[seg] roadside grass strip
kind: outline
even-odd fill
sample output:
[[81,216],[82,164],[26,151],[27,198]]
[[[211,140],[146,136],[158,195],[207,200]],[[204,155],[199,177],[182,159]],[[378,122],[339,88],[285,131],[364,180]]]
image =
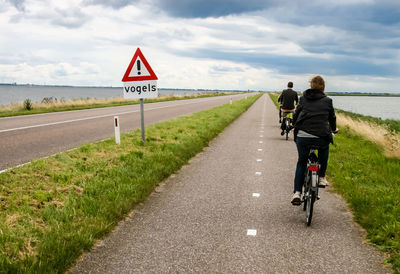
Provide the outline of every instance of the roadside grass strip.
[[161,181],[177,171],[199,152],[226,127],[251,106],[262,94],[258,94],[232,103],[146,127],[146,141],[142,142],[140,129],[121,135],[121,144],[117,146],[113,137],[101,142],[84,145],[74,150],[57,154],[51,157],[34,161],[30,164],[15,168],[0,174],[0,273],[62,273],[72,266],[82,253],[91,249],[96,241],[108,234],[137,204],[145,199]]
[[395,158],[389,158],[384,155],[384,149],[380,146],[370,141],[355,133],[347,127],[343,127],[335,137],[335,145],[331,146],[328,170],[328,176],[334,181],[334,189],[342,195],[348,203],[353,212],[354,218],[367,232],[367,241],[376,246],[382,251],[386,252],[390,256],[385,261],[392,266],[394,273],[400,273],[400,160]]
[[[394,273],[400,273],[400,158],[386,157],[384,147],[367,139],[368,138],[356,132],[349,126],[342,126],[339,133],[335,135],[334,142],[336,144],[330,146],[330,154],[327,175],[333,183],[334,189],[344,197],[353,213],[355,221],[359,223],[367,232],[366,238],[368,242],[374,245],[382,251],[388,253],[388,258],[384,261],[392,267]],[[371,119],[367,118],[360,118],[362,115],[356,115],[357,122],[364,121],[370,125]],[[276,102],[277,96],[270,93],[271,98]],[[391,133],[395,134],[396,130]]]
[[[126,100],[122,98],[107,98],[103,99],[89,98],[79,98],[66,101],[62,100],[58,101],[52,101],[39,103],[34,101],[32,104],[32,109],[29,110],[25,109],[23,103],[15,103],[8,105],[0,105],[0,117],[6,117],[26,115],[47,113],[56,112],[76,110],[99,108],[118,106],[140,104],[140,99]],[[237,94],[241,94],[238,92],[233,93],[231,92],[215,92],[213,93],[200,93],[189,95],[169,95],[159,96],[158,98],[150,99],[144,99],[144,103],[162,102],[166,101],[192,99],[197,98],[211,97]]]

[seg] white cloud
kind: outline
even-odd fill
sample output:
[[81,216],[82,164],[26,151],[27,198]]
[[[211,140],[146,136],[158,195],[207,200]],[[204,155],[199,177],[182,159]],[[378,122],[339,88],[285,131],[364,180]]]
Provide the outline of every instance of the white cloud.
[[[299,68],[300,73],[291,73],[283,68],[292,66],[290,59],[297,60],[293,66],[307,65],[308,60],[335,61],[338,57],[376,64],[383,68],[393,66],[393,58],[399,59],[398,38],[375,39],[351,29],[339,28],[319,21],[312,25],[276,20],[263,11],[231,15],[215,18],[173,18],[162,12],[149,1],[139,1],[127,6],[128,1],[116,0],[104,5],[101,1],[87,0],[55,1],[27,0],[19,3],[18,8],[1,0],[5,5],[0,5],[0,68],[2,73],[0,81],[21,83],[118,86],[136,48],[140,47],[158,76],[159,87],[280,90],[291,79],[300,90],[307,88],[310,74],[315,69]],[[338,90],[357,89],[396,91],[395,81],[399,79],[400,71],[395,75],[382,75],[385,81],[369,76],[352,76],[340,75],[340,67],[331,67],[336,76],[326,75],[329,83],[332,78],[331,88]],[[370,0],[351,0],[352,5],[370,5]],[[331,1],[325,5],[347,5],[348,1]],[[247,56],[260,56],[260,62],[256,65],[254,60],[247,62]],[[323,5],[323,1],[315,0],[314,4]],[[297,10],[288,10],[288,17]],[[274,9],[284,11],[284,7],[278,6]]]

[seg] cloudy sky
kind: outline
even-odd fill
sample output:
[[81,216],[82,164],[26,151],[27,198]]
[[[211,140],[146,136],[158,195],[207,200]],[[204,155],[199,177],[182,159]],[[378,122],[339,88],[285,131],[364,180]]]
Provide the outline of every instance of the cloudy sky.
[[320,73],[327,81],[327,91],[357,91],[400,92],[400,0],[229,0],[5,0],[0,0],[0,83],[23,83],[69,85],[122,86],[121,79],[137,47],[139,47],[159,78],[158,86],[162,88],[187,88],[259,90],[281,90],[289,80],[293,81],[297,90],[307,89],[310,76]]

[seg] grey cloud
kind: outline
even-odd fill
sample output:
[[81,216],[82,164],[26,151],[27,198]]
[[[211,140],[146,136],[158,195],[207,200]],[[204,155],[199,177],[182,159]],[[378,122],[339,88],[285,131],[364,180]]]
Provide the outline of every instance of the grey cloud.
[[134,4],[138,2],[138,0],[108,0],[110,1],[104,0],[86,0],[82,3],[85,5],[100,5],[113,8],[114,9],[118,9]]
[[52,23],[56,25],[62,26],[68,28],[78,28],[85,24],[88,20],[89,20],[88,15],[84,14],[79,8],[76,8],[72,9],[65,10],[59,9],[55,9],[56,14],[55,14],[51,20]]
[[212,0],[154,0],[157,6],[172,16],[187,18],[194,18],[217,17],[233,14],[238,14],[260,10],[267,8],[272,5],[274,5],[279,1],[271,0],[249,0],[245,1],[241,0],[218,0],[220,1]]
[[212,66],[210,69],[210,74],[212,75],[217,74],[221,74],[235,72],[243,72],[244,70],[242,68],[238,67],[233,67],[223,66],[217,65],[219,66]]
[[24,4],[25,0],[9,0],[9,1],[17,10],[21,11],[25,11],[25,9]]

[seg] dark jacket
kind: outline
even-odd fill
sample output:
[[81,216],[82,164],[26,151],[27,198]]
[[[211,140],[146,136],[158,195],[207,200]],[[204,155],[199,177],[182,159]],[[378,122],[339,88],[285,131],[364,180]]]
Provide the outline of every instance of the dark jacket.
[[322,91],[319,90],[307,89],[300,98],[300,102],[293,115],[293,123],[295,128],[294,133],[296,138],[298,130],[302,130],[308,133],[330,141],[332,143],[332,131],[336,131],[336,117],[331,98],[327,97]]
[[289,88],[290,89],[283,90],[277,101],[282,103],[282,109],[294,109],[295,107],[294,102],[295,100],[297,105],[298,101],[298,97],[297,92]]

